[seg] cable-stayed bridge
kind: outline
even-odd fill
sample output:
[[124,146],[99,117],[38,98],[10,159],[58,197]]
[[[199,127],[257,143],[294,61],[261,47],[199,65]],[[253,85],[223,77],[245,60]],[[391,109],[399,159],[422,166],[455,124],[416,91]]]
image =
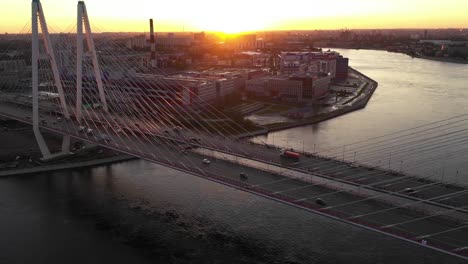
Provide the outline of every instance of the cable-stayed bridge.
[[[466,135],[468,115],[459,116],[418,127],[350,144],[343,148],[332,148],[316,153],[302,153],[300,160],[281,158],[278,148],[263,143],[255,144],[240,139],[236,135],[250,133],[242,124],[233,121],[212,105],[198,99],[201,92],[191,88],[189,81],[175,80],[150,63],[145,63],[143,58],[104,36],[96,37],[92,34],[101,30],[91,27],[84,2],[78,2],[78,22],[69,29],[77,34],[51,35],[40,2],[33,0],[32,6],[31,32],[27,32],[31,37],[31,69],[23,74],[30,77],[25,81],[19,77],[23,72],[3,76],[0,98],[0,115],[31,124],[44,158],[49,159],[70,153],[70,137],[90,142],[197,176],[316,213],[463,258],[468,258],[468,188],[460,181],[462,174],[456,170],[454,178],[438,178],[433,165],[443,158],[451,157],[445,167],[455,168],[464,162],[468,148]],[[64,136],[61,153],[52,154],[42,136],[42,131],[51,131]],[[12,47],[11,62],[25,57],[25,52]],[[380,162],[388,160],[388,166]]]

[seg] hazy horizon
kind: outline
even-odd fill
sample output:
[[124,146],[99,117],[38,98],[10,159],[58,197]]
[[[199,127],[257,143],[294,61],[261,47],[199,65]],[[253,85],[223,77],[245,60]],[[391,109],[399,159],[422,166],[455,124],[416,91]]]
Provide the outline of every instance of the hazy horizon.
[[[404,31],[429,30],[427,31],[436,30],[459,30],[468,32],[468,28],[430,28],[422,27],[420,28],[351,28],[321,29],[274,29],[262,30],[244,31],[238,33],[245,33],[268,32],[295,32],[318,31],[342,31],[346,30],[355,31],[374,31],[372,30],[381,31],[400,31],[398,30]],[[155,31],[155,33],[196,33],[203,32],[207,33],[212,34],[222,33],[229,34],[229,33],[218,31],[211,31],[201,29],[203,30],[191,31],[186,30],[184,31],[180,30],[176,30],[172,31],[171,30],[161,31]],[[93,32],[94,34],[107,33],[117,33],[140,34],[149,33],[149,27],[144,31],[113,31]],[[10,32],[4,32],[3,34],[19,35],[20,34],[30,34],[32,33]],[[52,34],[67,33],[76,33],[74,32],[58,32],[52,32]]]
[[[147,20],[151,17],[155,19],[156,31],[163,32],[175,32],[179,31],[194,32],[201,31],[230,33],[264,31],[338,30],[346,28],[353,30],[376,29],[374,30],[395,29],[463,29],[468,27],[465,11],[468,10],[468,1],[459,0],[433,1],[414,0],[410,2],[402,0],[385,0],[379,1],[361,0],[348,1],[342,0],[331,0],[326,4],[314,4],[304,0],[299,0],[289,5],[280,5],[265,1],[254,1],[240,0],[235,3],[208,0],[156,3],[146,0],[134,0],[128,5],[128,1],[116,0],[111,4],[107,1],[90,1],[86,2],[92,24],[107,32],[148,32],[148,26]],[[76,25],[76,0],[43,0],[42,3],[47,20],[52,32],[65,32]],[[0,24],[0,33],[20,33],[22,28],[30,22],[30,0],[4,0],[0,13],[2,20]]]

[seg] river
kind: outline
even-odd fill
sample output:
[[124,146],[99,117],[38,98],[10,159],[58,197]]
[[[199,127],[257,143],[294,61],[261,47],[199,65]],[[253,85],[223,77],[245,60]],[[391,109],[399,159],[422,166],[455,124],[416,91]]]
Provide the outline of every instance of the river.
[[[0,263],[227,263],[460,263],[464,261],[392,238],[323,217],[143,161],[132,161],[89,169],[4,178],[0,179]],[[321,149],[333,146],[339,146],[373,136],[388,133],[462,113],[468,99],[465,82],[468,75],[468,66],[414,59],[398,54],[375,51],[339,50],[343,54],[350,57],[352,66],[379,81],[379,87],[367,108],[317,125],[277,132],[267,138],[285,146],[296,140],[311,152],[315,143]]]
[[[289,148],[321,153],[342,159],[344,151],[345,159],[397,170],[403,169],[415,174],[435,177],[440,180],[447,180],[468,184],[468,167],[464,161],[468,154],[468,144],[466,134],[468,130],[467,116],[455,119],[458,123],[433,129],[431,134],[426,131],[400,140],[396,139],[378,147],[372,144],[387,139],[369,140],[375,138],[461,115],[468,115],[468,65],[433,61],[410,57],[400,53],[389,53],[385,51],[334,49],[350,59],[351,66],[377,81],[379,85],[365,109],[358,111],[318,124],[271,133],[267,136],[257,137],[256,141],[262,141]],[[443,133],[452,135],[443,138]],[[364,143],[351,145],[356,142]]]

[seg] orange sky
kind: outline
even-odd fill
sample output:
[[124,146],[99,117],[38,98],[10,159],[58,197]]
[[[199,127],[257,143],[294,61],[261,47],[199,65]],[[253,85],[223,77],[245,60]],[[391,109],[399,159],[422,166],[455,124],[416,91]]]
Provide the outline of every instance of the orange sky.
[[[468,0],[446,0],[442,1],[422,0],[329,0],[325,1],[301,0],[291,1],[289,7],[285,1],[277,2],[269,0],[239,0],[235,1],[209,0],[188,1],[184,0],[167,1],[135,0],[90,0],[86,2],[92,23],[107,31],[126,31],[139,32],[148,31],[147,20],[151,17],[156,19],[157,31],[180,31],[184,29],[188,31],[216,31],[235,32],[255,30],[290,30],[358,28],[468,28]],[[2,0],[0,11],[0,32],[16,33],[21,31],[22,27],[30,21],[30,0]],[[48,23],[57,31],[65,31],[76,23],[76,0],[42,0]]]

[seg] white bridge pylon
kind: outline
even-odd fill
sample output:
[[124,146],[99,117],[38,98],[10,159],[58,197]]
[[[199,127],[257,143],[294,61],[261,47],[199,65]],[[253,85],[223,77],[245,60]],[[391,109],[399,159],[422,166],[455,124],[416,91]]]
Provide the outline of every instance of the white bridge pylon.
[[[55,85],[57,88],[62,109],[62,113],[65,119],[69,120],[70,116],[66,102],[63,88],[52,43],[50,37],[44,13],[41,4],[39,0],[33,0],[32,3],[32,107],[32,112],[33,130],[39,147],[44,159],[50,159],[62,155],[69,154],[70,144],[70,136],[63,136],[62,152],[52,155],[43,137],[39,128],[39,79],[38,72],[39,58],[50,60]],[[45,47],[45,55],[41,56],[39,49],[39,22],[42,32],[42,36]]]
[[88,16],[86,7],[84,1],[79,1],[77,7],[77,66],[76,73],[77,87],[76,85],[77,90],[76,113],[76,117],[78,121],[81,121],[82,115],[82,92],[83,62],[84,51],[83,42],[83,25],[86,32],[85,34],[88,51],[87,55],[91,55],[94,70],[95,78],[99,93],[101,103],[104,111],[108,112],[108,107],[105,95],[100,69],[94,42]]
[[[49,159],[57,156],[69,154],[70,144],[70,136],[64,136],[61,153],[52,155],[39,129],[39,77],[39,59],[49,59],[53,74],[54,82],[58,92],[63,115],[65,119],[70,120],[70,113],[66,101],[62,83],[53,47],[47,25],[45,17],[40,0],[32,0],[32,88],[33,128],[36,139],[44,159]],[[83,59],[84,55],[91,56],[93,65],[96,83],[99,91],[100,100],[104,111],[108,112],[108,107],[96,51],[88,15],[84,1],[78,1],[77,18],[77,74],[76,79],[77,97],[75,115],[76,119],[80,122],[82,117],[82,95]],[[45,54],[40,54],[39,45],[39,24],[42,32],[42,38],[45,48]],[[83,25],[86,33],[87,53],[84,52],[84,42]]]

